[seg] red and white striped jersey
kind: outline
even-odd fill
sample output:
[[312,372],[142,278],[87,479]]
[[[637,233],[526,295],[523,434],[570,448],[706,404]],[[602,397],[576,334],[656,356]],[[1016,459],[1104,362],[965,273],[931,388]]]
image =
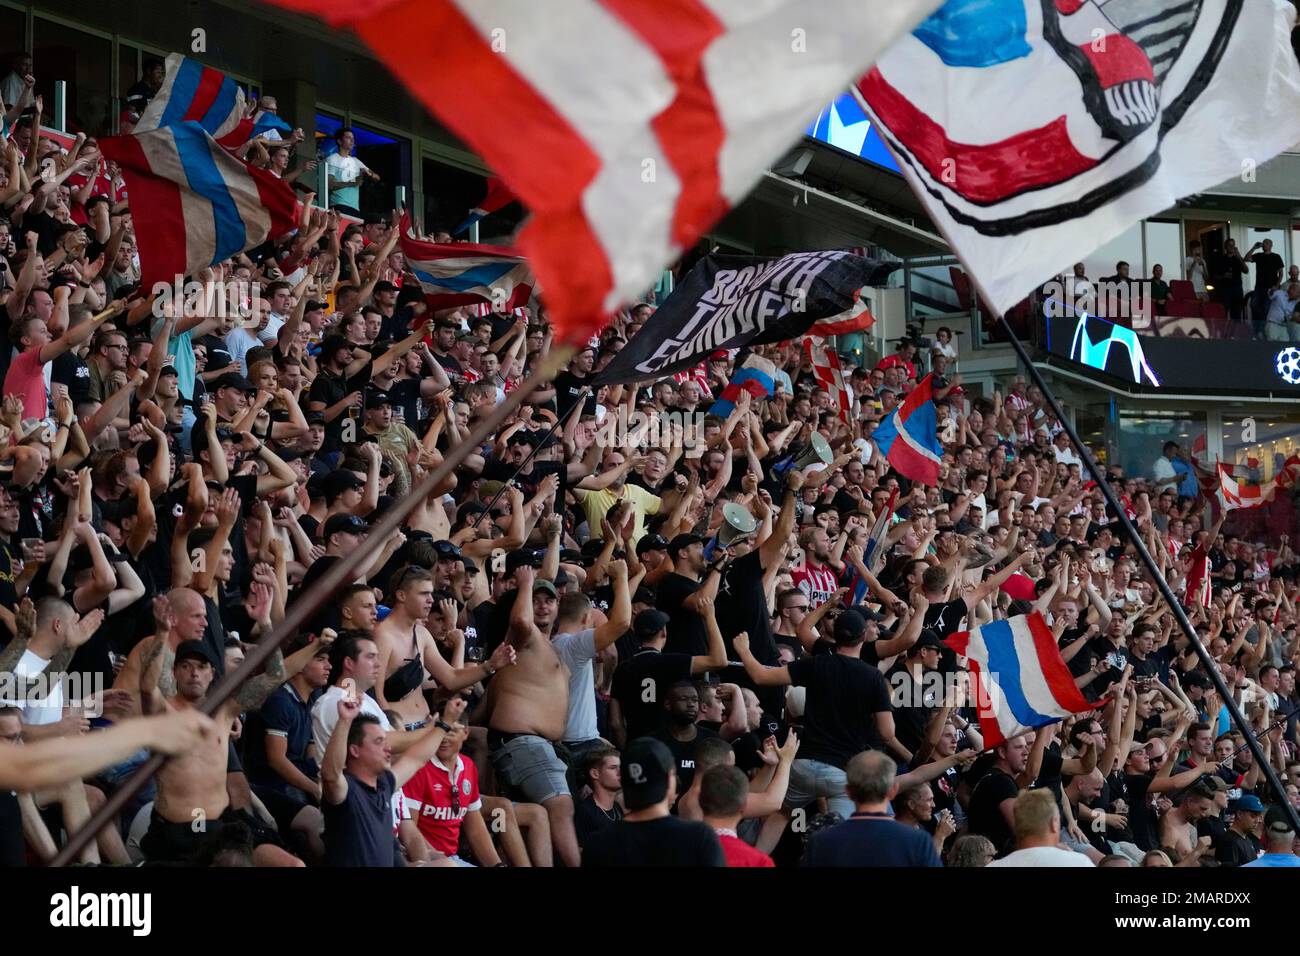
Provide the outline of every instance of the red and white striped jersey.
[[794,584],[809,598],[810,608],[815,608],[826,602],[836,591],[839,585],[836,573],[830,567],[809,565],[796,569],[791,573]]
[[451,856],[458,852],[461,824],[466,814],[481,807],[477,767],[474,763],[458,754],[455,759],[455,775],[454,780],[447,769],[436,757],[427,763],[403,786],[402,791],[407,808],[425,839],[435,851]]

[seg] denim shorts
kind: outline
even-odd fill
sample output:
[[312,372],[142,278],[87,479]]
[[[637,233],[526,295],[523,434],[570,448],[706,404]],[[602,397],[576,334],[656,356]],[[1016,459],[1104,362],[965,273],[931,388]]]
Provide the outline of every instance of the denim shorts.
[[800,758],[793,761],[787,792],[783,806],[786,810],[804,807],[820,797],[827,798],[829,809],[846,819],[854,812],[855,806],[846,793],[846,774],[844,770],[820,761]]
[[525,801],[541,804],[557,796],[570,796],[570,791],[567,780],[567,767],[557,754],[551,742],[537,735],[523,734],[510,737],[492,750],[490,756],[493,768],[498,778],[521,793]]

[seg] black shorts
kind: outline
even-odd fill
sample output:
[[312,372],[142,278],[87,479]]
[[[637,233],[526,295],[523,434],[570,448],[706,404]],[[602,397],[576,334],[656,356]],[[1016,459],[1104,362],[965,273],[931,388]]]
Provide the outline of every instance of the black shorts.
[[140,842],[141,849],[149,863],[194,864],[209,842],[217,837],[225,826],[241,822],[251,830],[254,847],[268,844],[284,847],[278,836],[248,812],[228,807],[219,818],[208,821],[197,831],[193,822],[173,822],[163,819],[155,808],[152,812],[150,826]]
[[[290,833],[293,821],[303,808],[312,805],[305,795],[297,796],[287,794],[275,788],[252,784],[251,790],[263,804],[274,819],[282,837]],[[294,790],[293,794],[301,794],[301,791]]]

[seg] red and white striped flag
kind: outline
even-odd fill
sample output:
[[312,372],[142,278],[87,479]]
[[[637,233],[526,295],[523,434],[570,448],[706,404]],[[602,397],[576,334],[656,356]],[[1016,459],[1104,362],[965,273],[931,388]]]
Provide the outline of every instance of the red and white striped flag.
[[867,303],[862,298],[862,289],[854,295],[854,304],[845,312],[816,321],[806,333],[812,336],[827,337],[837,335],[844,335],[867,330],[874,324],[874,318]]
[[1234,476],[1234,465],[1221,463],[1217,465],[1219,480],[1219,498],[1225,510],[1247,509],[1261,506],[1271,501],[1279,488],[1286,489],[1295,485],[1300,478],[1300,456],[1290,456],[1272,479],[1257,485],[1246,484]]
[[823,343],[816,342],[809,336],[804,339],[805,353],[813,368],[814,376],[822,387],[829,393],[841,419],[847,424],[851,410],[849,396],[843,380],[842,370],[838,355],[832,350],[826,349]]
[[468,143],[518,196],[532,216],[516,238],[540,282],[559,342],[578,343],[600,328],[611,313],[655,285],[664,269],[745,196],[783,152],[798,141],[814,116],[870,67],[882,52],[941,5],[937,0],[456,0],[270,0],[277,5],[350,26],[417,100]]

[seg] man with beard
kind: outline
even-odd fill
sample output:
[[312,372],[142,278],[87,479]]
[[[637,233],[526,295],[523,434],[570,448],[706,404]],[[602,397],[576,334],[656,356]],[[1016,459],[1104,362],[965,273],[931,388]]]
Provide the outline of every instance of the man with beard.
[[574,822],[574,803],[567,780],[567,767],[557,754],[554,745],[564,734],[568,714],[569,674],[549,637],[558,612],[558,593],[552,581],[537,578],[535,568],[527,565],[517,568],[507,642],[517,653],[517,664],[501,672],[490,685],[488,699],[488,742],[493,768],[499,780],[520,793],[527,802],[541,804],[548,815],[555,852],[567,867],[578,867],[581,861]]
[[808,598],[812,609],[816,609],[834,594],[838,586],[838,577],[833,569],[829,566],[831,545],[829,536],[823,528],[815,526],[806,529],[800,534],[799,543],[805,554],[805,566],[793,570],[792,575],[795,584]]
[[[318,652],[320,638],[285,660],[277,649],[269,659],[265,672],[242,685],[214,714],[216,732],[197,749],[163,764],[156,776],[158,790],[148,831],[140,843],[147,858],[155,862],[191,863],[207,840],[228,824],[245,823],[253,830],[255,843],[254,860],[258,866],[301,866],[302,862],[274,843],[273,836],[245,811],[232,809],[227,791],[227,759],[232,724],[241,712],[257,710],[275,689],[302,670]],[[143,655],[139,689],[145,714],[196,707],[206,695],[216,673],[216,661],[205,643],[183,640],[172,652],[167,639],[172,623],[170,604],[162,598],[154,602],[158,629]],[[256,600],[251,614],[262,634],[270,633],[271,588],[259,582],[252,585]],[[176,689],[174,696],[165,696],[159,688],[159,677],[169,663]],[[196,829],[194,825],[200,818],[205,825]]]

